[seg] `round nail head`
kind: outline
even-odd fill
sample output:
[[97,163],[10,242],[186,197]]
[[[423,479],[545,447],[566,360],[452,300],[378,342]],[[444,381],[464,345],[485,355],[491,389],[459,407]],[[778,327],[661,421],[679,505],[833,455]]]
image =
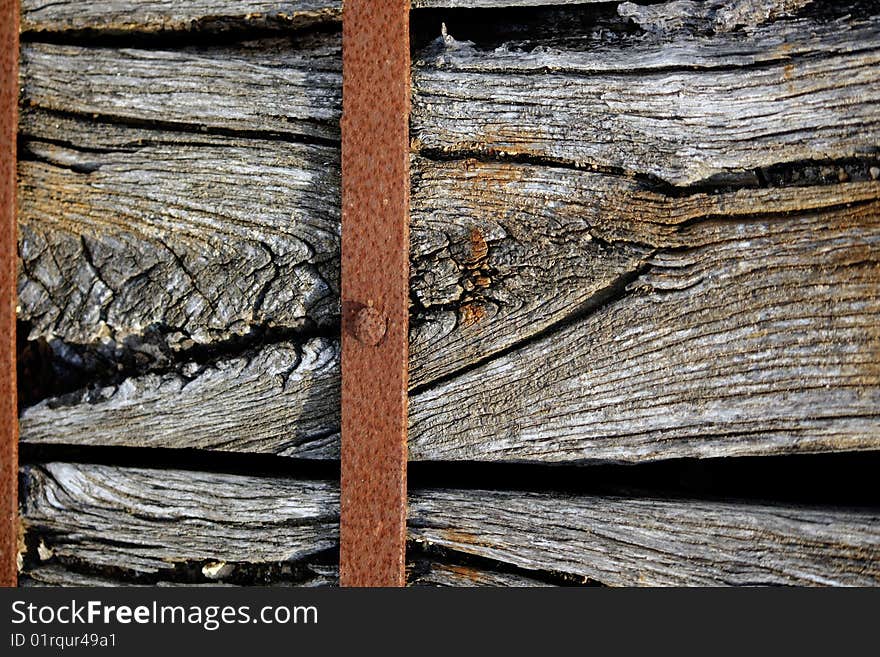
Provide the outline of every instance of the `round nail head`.
[[353,326],[354,335],[358,341],[369,346],[375,346],[383,339],[387,330],[387,320],[381,313],[374,308],[366,306],[357,311],[354,319]]

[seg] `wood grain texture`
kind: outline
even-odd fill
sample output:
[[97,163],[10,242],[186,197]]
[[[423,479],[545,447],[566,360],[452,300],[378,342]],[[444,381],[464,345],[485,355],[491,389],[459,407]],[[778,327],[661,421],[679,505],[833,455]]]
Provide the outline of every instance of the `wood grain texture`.
[[174,371],[128,378],[119,385],[93,388],[25,408],[20,417],[21,439],[24,443],[205,449],[257,453],[270,453],[289,457],[330,459],[339,457],[339,341],[320,338],[299,344],[286,341],[207,364],[183,363]]
[[691,199],[697,203],[717,203],[718,212],[695,221],[677,213],[685,208],[673,201],[674,215],[651,223],[640,242],[664,243],[613,296],[595,308],[563,318],[551,330],[415,394],[410,405],[410,459],[536,461],[643,460],[865,449],[876,449],[880,415],[880,376],[877,323],[880,312],[880,208],[878,183],[851,183],[828,188],[758,190],[780,214],[759,213],[733,222],[737,201],[749,198],[750,192]]
[[408,581],[409,586],[455,587],[515,587],[519,588],[532,587],[546,587],[553,586],[541,580],[524,575],[452,563],[445,563],[439,560],[420,559],[407,567],[412,570]]
[[[434,166],[438,195],[454,188],[454,201],[432,212],[414,208],[414,293],[427,306],[413,320],[411,369],[420,388],[411,400],[410,459],[538,461],[627,460],[876,448],[878,376],[876,322],[879,183],[866,182],[669,196],[625,178],[516,164],[463,162]],[[282,384],[282,374],[260,378],[259,367],[288,372],[300,354],[293,344],[245,358],[222,360],[210,367],[184,366],[170,374],[137,376],[119,386],[41,404],[22,413],[22,441],[205,448],[322,457],[338,454],[338,362],[335,347],[325,343],[317,374],[307,357],[295,371],[295,386]],[[217,426],[193,421],[189,408],[212,408]],[[429,304],[428,295],[444,289],[443,270],[452,289],[448,298]],[[481,276],[491,279],[485,287],[454,286]],[[153,421],[138,433],[130,429],[148,415]]]
[[[531,338],[559,322],[600,305],[627,284],[658,249],[686,247],[689,241],[679,228],[718,217],[728,221],[748,221],[757,214],[787,214],[876,199],[880,193],[866,163],[787,172],[786,189],[759,189],[757,176],[742,190],[679,193],[632,178],[574,169],[468,159],[443,162],[414,157],[412,170],[411,293],[413,300],[410,376],[412,386],[418,388]],[[866,181],[842,185],[825,184],[842,178]],[[800,187],[810,177],[820,186]]]
[[[880,58],[880,14],[868,6],[832,21],[807,18],[774,21],[750,29],[746,38],[736,30],[712,35],[680,30],[592,39],[585,48],[556,47],[528,41],[492,49],[444,36],[414,57],[412,133],[416,147],[451,154],[466,152],[550,159],[559,163],[610,168],[656,177],[674,185],[687,185],[778,163],[876,154],[880,135],[878,65]],[[695,3],[667,4],[668,11]],[[723,21],[740,22],[731,15]]]
[[595,303],[622,276],[638,268],[652,248],[631,241],[606,242],[627,229],[627,222],[648,209],[634,198],[642,192],[636,182],[597,174],[474,160],[438,162],[417,158],[413,159],[411,207],[411,296],[414,302],[410,336],[410,383],[416,388],[491,355],[547,328],[579,307]]
[[[789,15],[802,7],[811,4],[814,0],[705,0],[698,2],[687,0],[679,0],[658,5],[640,5],[630,2],[620,3],[621,16],[635,16],[651,21],[652,25],[663,25],[665,30],[704,21],[728,29],[743,25],[756,25],[778,17]],[[594,4],[608,0],[412,0],[412,7],[417,9],[438,8],[501,9],[515,7],[569,6]]]
[[485,557],[536,571],[547,570],[579,575],[611,586],[770,585],[877,585],[880,581],[880,517],[875,510],[866,510],[690,500],[671,500],[617,497],[570,497],[557,494],[434,489],[413,493],[410,509],[410,537],[452,550]]
[[[125,579],[126,573],[116,573],[116,577],[101,573],[80,572],[55,558],[54,554],[44,563],[39,563],[26,569],[26,573],[19,585],[25,587],[113,587],[126,586],[191,587],[228,587],[241,585],[222,581],[207,581],[197,582],[182,580],[157,579],[148,583],[140,583],[136,580]],[[260,580],[249,582],[244,585],[270,585],[274,587],[321,587],[338,585],[338,575],[336,567],[318,566],[307,564],[303,567],[306,575],[295,580],[278,579]],[[237,566],[251,569],[250,564],[237,564]]]
[[[145,586],[173,587],[184,586],[208,587],[259,584],[274,586],[317,587],[338,586],[338,568],[334,566],[307,564],[299,567],[305,573],[292,580],[270,576],[251,582],[231,583],[223,580],[195,583],[191,581],[158,580],[147,584],[138,584],[135,580],[125,579],[126,573],[117,572],[115,577],[104,574],[80,572],[55,558],[54,553],[45,561],[28,568],[20,584],[26,587],[59,587],[82,586],[94,587]],[[538,579],[522,575],[426,559],[419,559],[408,565],[408,586],[450,587],[546,587],[550,585]],[[237,564],[231,568],[247,571],[252,569],[251,564]]]
[[510,7],[537,7],[553,5],[563,6],[589,4],[606,1],[608,0],[411,0],[412,9],[437,8],[469,8],[502,9]]
[[128,32],[162,32],[172,30],[210,29],[236,23],[250,26],[279,25],[296,28],[331,20],[339,20],[341,13],[341,3],[333,0],[187,0],[183,2],[172,0],[98,0],[85,3],[74,0],[47,1],[43,0],[21,0],[22,29],[27,32],[55,32],[71,30],[94,30]]
[[341,40],[338,33],[320,33],[287,39],[263,40],[223,46],[190,47],[177,50],[102,48],[27,42],[21,52],[21,82],[23,103],[43,109],[136,122],[170,123],[229,130],[270,132],[290,136],[338,140],[341,108]]
[[26,140],[19,165],[20,231],[19,317],[31,323],[31,339],[57,337],[73,343],[93,343],[106,338],[121,341],[158,324],[179,341],[207,343],[245,334],[255,325],[295,328],[329,327],[338,323],[339,237],[339,149],[325,146],[97,124],[41,113],[29,113],[21,124]]
[[338,539],[338,485],[327,482],[237,476],[187,470],[161,470],[53,463],[40,466],[25,466],[22,470],[24,489],[22,515],[28,532],[38,535],[57,558],[81,560],[95,566],[119,568],[140,573],[160,573],[191,562],[278,562],[299,560],[336,546]]
[[697,30],[712,31],[716,33],[727,32],[743,27],[753,27],[771,21],[796,15],[798,11],[812,4],[814,0],[709,0],[702,2],[682,1],[644,5],[628,2],[621,3],[618,7],[619,16],[630,18],[643,29],[652,32],[671,32],[679,30]]
[[[880,580],[880,518],[874,510],[763,504],[754,502],[684,500],[540,493],[429,489],[410,491],[409,539],[527,569],[519,575],[493,574],[440,565],[423,583],[508,583],[532,579],[526,571],[562,573],[612,585],[771,584],[877,584]],[[293,480],[281,478],[79,464],[51,463],[23,468],[23,514],[30,544],[41,542],[46,561],[35,568],[73,563],[90,568],[86,572],[117,569],[121,574],[170,576],[176,569],[220,562],[255,564],[298,561],[336,545],[338,513],[337,483]]]

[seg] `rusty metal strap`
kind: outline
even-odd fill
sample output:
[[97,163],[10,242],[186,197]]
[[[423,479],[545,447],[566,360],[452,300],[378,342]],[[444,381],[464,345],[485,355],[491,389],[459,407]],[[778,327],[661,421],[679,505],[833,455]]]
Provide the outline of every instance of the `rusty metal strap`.
[[346,0],[343,15],[342,221],[342,416],[340,578],[342,586],[402,586],[405,582],[406,461],[409,267],[409,116],[410,94],[409,0]]
[[19,0],[0,0],[0,97],[0,586],[15,586],[17,582],[17,556],[18,534],[17,511],[17,435],[18,431],[16,392],[15,353],[16,228],[16,145],[17,123]]

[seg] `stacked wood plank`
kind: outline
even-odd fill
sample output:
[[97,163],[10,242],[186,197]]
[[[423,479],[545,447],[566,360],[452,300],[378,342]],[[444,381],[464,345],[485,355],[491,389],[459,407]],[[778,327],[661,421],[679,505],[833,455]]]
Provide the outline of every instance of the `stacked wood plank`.
[[[424,0],[412,20],[438,38],[417,43],[413,54],[410,459],[417,461],[581,464],[588,479],[591,463],[853,452],[880,447],[880,97],[880,3],[741,0],[652,4],[483,0]],[[75,372],[74,384],[22,409],[21,438],[25,444],[233,451],[322,460],[338,458],[339,9],[331,3],[136,3],[23,5],[20,317],[57,371]],[[854,506],[639,492],[529,491],[522,489],[421,488],[411,498],[412,580],[432,584],[877,584],[880,541],[875,499]],[[331,581],[337,492],[329,481],[42,461],[24,467],[29,582],[207,581],[220,562],[239,574],[218,580],[317,583]],[[213,515],[217,497],[234,509],[225,518]],[[135,48],[119,45],[123,34],[139,34]],[[251,518],[255,495],[268,511]]]
[[[20,251],[19,316],[38,363],[24,362],[28,371],[65,380],[21,411],[21,440],[27,445],[107,446],[262,452],[286,456],[330,458],[338,457],[339,123],[341,108],[340,4],[303,0],[291,3],[252,2],[22,3],[24,36],[21,56]],[[123,450],[112,457],[128,465],[108,470],[69,463],[24,466],[22,514],[25,527],[24,582],[35,584],[146,582],[334,583],[339,491],[327,480],[265,479],[266,486],[287,482],[267,495],[219,484],[225,477],[195,468],[181,472],[133,467],[138,458]],[[93,529],[100,540],[89,547],[75,536],[102,503],[110,503]],[[128,500],[117,483],[102,477],[115,469],[130,482]],[[172,498],[190,508],[177,510],[145,520]],[[258,514],[284,528],[272,543]],[[113,514],[143,517],[126,529]],[[212,547],[227,539],[238,546],[235,553]]]

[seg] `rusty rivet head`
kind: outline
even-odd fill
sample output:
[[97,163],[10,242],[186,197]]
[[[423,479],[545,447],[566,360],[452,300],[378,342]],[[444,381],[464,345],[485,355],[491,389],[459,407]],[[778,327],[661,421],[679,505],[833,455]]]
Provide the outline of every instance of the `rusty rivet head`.
[[387,328],[387,321],[384,315],[371,306],[365,306],[358,310],[354,318],[352,327],[355,338],[360,342],[369,346],[374,346],[379,344],[386,334]]

